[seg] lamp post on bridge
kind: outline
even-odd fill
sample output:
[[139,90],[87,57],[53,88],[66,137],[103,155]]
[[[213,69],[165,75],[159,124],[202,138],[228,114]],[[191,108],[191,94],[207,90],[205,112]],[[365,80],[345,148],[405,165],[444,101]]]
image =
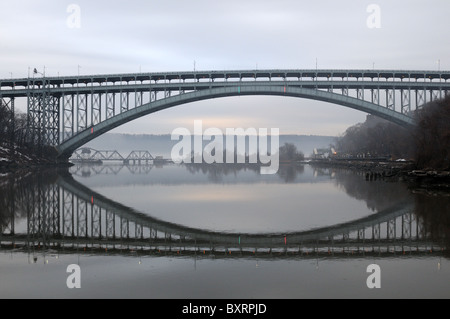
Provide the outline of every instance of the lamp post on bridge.
[[45,78],[45,65],[44,68],[44,72],[42,73],[36,70],[38,69],[34,68],[33,73],[33,77],[34,79],[34,74],[38,74],[42,75],[43,78]]

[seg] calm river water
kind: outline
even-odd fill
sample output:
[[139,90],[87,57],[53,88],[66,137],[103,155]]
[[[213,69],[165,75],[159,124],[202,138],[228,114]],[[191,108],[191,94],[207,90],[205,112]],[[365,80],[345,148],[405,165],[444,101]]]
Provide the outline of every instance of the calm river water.
[[[67,172],[50,171],[25,174],[19,178],[0,176],[0,224],[2,229],[0,255],[0,298],[173,298],[242,299],[257,298],[280,299],[315,298],[450,298],[450,197],[409,189],[405,183],[379,180],[367,180],[364,172],[309,166],[282,166],[277,175],[260,175],[258,169],[242,166],[171,166],[74,166]],[[379,269],[373,270],[368,265],[377,265]],[[69,265],[79,266],[73,272]]]

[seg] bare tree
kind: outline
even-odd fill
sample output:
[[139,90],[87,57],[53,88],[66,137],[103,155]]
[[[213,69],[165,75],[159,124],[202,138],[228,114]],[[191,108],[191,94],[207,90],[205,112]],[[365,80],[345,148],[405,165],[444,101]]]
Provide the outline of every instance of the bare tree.
[[450,97],[444,98],[446,99],[430,102],[417,113],[417,129],[415,133],[416,147],[416,153],[415,155],[418,168],[450,169]]
[[279,154],[280,160],[285,161],[299,161],[304,159],[304,155],[300,150],[299,152],[297,148],[294,144],[290,143],[285,143],[284,145],[279,148]]
[[444,99],[428,103],[415,113],[416,127],[407,129],[392,123],[370,116],[369,115],[365,123],[355,125],[347,129],[345,133],[337,140],[337,146],[340,153],[346,153],[354,155],[360,153],[370,153],[376,155],[390,156],[394,158],[406,158],[415,160],[417,168],[422,169],[428,168],[450,170],[450,96]]
[[412,158],[414,146],[412,145],[413,131],[373,116],[368,116],[366,122],[351,127],[338,139],[337,146],[340,153],[346,153],[350,155],[366,154],[370,154],[374,156],[386,156],[396,158]]

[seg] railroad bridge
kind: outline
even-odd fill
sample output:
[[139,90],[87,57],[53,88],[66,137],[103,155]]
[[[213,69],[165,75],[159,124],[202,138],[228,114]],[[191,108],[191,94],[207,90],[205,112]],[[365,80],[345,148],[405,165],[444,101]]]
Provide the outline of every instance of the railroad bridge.
[[120,154],[117,150],[96,150],[88,147],[84,147],[75,151],[72,155],[71,161],[77,163],[93,163],[116,162],[120,162],[124,164],[140,164],[142,163],[147,165],[156,161],[163,162],[167,162],[160,157],[155,158],[149,151],[145,150],[135,150],[131,151],[128,155],[124,155]]

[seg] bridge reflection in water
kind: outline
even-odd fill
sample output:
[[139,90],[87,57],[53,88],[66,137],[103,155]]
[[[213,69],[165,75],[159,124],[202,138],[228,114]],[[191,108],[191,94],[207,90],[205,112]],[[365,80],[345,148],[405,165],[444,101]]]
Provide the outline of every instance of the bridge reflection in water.
[[84,186],[72,178],[67,172],[55,174],[43,174],[29,177],[8,184],[3,190],[0,219],[1,230],[0,241],[2,250],[34,253],[49,251],[65,254],[77,253],[144,256],[173,256],[203,258],[266,258],[270,259],[303,258],[331,258],[398,257],[436,255],[448,256],[448,237],[445,232],[436,231],[437,226],[430,223],[427,217],[417,211],[417,204],[410,202],[403,203],[358,220],[328,227],[298,232],[257,234],[218,232],[187,227],[164,221],[148,216],[105,197]]

